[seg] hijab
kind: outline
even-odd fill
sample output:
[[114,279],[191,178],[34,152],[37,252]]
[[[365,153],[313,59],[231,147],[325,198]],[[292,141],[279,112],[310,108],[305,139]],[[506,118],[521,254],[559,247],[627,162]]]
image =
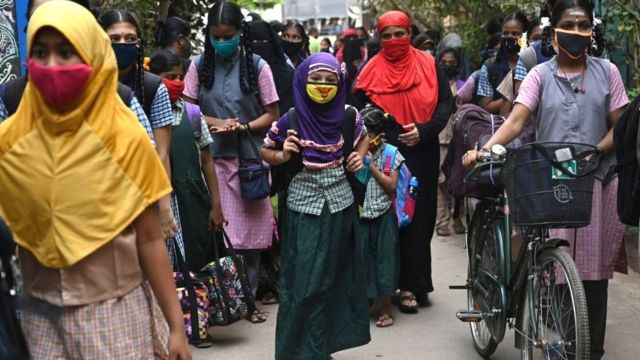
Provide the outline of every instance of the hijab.
[[293,83],[294,68],[287,60],[279,40],[271,26],[265,21],[260,20],[258,21],[253,21],[249,23],[249,40],[253,42],[251,46],[254,53],[258,55],[268,63],[272,71],[274,80],[279,98],[278,106],[281,114],[289,110],[293,105],[292,83]]
[[[386,41],[382,41],[382,50],[368,62],[359,76],[354,91],[362,90],[376,105],[381,107],[385,112],[392,114],[400,125],[406,125],[412,123],[426,123],[430,121],[438,102],[438,79],[435,59],[430,55],[424,53],[412,47],[409,41],[406,45],[405,53],[400,57],[394,57],[385,46]],[[411,24],[407,15],[399,11],[391,11],[382,15],[378,21],[378,33],[382,33],[384,29],[390,26],[397,26],[411,31]],[[393,41],[398,39],[387,40]]]
[[84,62],[93,68],[86,87],[71,110],[61,112],[49,106],[32,83],[28,83],[17,112],[0,126],[0,216],[4,217],[14,233],[16,242],[35,256],[42,265],[51,268],[64,268],[74,265],[122,233],[146,208],[171,191],[167,176],[149,139],[133,112],[120,100],[117,93],[118,75],[115,56],[108,37],[88,10],[71,1],[52,1],[44,4],[35,11],[28,25],[28,47],[30,52],[36,35],[43,27],[51,27],[64,35]]

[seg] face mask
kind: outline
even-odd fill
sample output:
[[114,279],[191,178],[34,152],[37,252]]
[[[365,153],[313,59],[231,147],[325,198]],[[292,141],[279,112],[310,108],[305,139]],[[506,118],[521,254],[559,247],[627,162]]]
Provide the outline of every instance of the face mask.
[[256,54],[269,63],[274,61],[275,60],[273,55],[271,54],[273,53],[271,44],[267,42],[254,42],[251,46],[254,54]]
[[318,104],[324,104],[328,103],[334,99],[337,94],[338,88],[337,84],[312,83],[308,83],[306,87],[307,94],[312,101]]
[[45,66],[38,63],[33,60],[29,60],[28,65],[28,71],[29,81],[35,85],[45,101],[50,105],[56,108],[61,108],[71,103],[79,97],[83,92],[93,69],[88,64],[80,64],[65,66]]
[[293,42],[283,39],[282,38],[282,43],[283,49],[285,53],[286,54],[291,57],[300,53],[302,49],[303,42]]
[[592,36],[592,31],[587,33],[555,29],[555,39],[558,45],[559,49],[569,56],[571,58],[575,60],[581,58],[586,52],[589,45],[590,47]]
[[410,49],[411,45],[411,39],[407,37],[403,38],[393,38],[382,42],[382,48],[384,52],[385,57],[390,61],[395,61],[399,60],[407,55]]
[[116,44],[112,44],[113,49],[115,53],[117,60],[118,68],[121,70],[126,68],[131,65],[137,60],[138,56],[138,48],[137,44],[129,44],[120,43]]
[[517,54],[519,53],[521,48],[519,43],[519,39],[510,37],[503,37],[501,40],[501,50],[509,54]]
[[459,73],[459,69],[456,67],[451,66],[447,65],[441,65],[441,68],[447,77],[448,79],[452,79],[456,77]]
[[218,41],[213,39],[210,41],[216,52],[219,56],[225,59],[231,58],[237,51],[239,46],[240,38],[239,33],[235,37],[229,40],[222,41]]
[[379,134],[369,142],[369,149],[370,151],[374,151],[378,149],[383,140],[383,134]]
[[169,95],[170,100],[172,104],[174,103],[181,97],[185,87],[185,83],[183,81],[179,80],[175,80],[163,79],[162,81],[167,88]]

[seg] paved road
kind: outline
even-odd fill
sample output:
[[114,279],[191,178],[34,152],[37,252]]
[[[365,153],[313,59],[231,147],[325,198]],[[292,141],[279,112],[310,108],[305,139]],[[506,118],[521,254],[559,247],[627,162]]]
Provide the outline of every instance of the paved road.
[[[396,314],[396,325],[390,328],[378,329],[372,323],[372,342],[366,346],[335,354],[334,360],[358,360],[381,359],[404,360],[426,360],[435,359],[442,360],[481,359],[474,352],[468,326],[455,319],[455,312],[465,306],[465,292],[449,290],[448,285],[464,283],[466,267],[466,262],[463,236],[443,238],[434,238],[433,242],[435,291],[431,297],[432,306],[421,309],[418,315]],[[608,327],[605,360],[623,360],[640,359],[640,275],[634,273],[629,276],[618,274],[610,286]],[[263,309],[272,312],[266,323],[253,325],[246,321],[228,327],[211,329],[214,347],[204,350],[194,349],[194,359],[243,359],[252,360],[273,359],[274,351],[275,317],[278,306],[270,306]],[[507,337],[492,358],[498,360],[520,358],[513,346],[513,332],[508,330]]]

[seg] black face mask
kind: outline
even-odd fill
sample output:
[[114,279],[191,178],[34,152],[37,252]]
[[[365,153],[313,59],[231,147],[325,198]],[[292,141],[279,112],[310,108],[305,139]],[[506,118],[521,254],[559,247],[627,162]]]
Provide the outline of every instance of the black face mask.
[[509,54],[517,54],[519,53],[521,48],[518,42],[518,39],[510,37],[503,37],[501,40],[501,50],[506,53]]
[[251,47],[254,53],[258,55],[262,58],[269,63],[272,63],[275,58],[272,45],[270,43],[266,42],[252,42]]
[[282,40],[282,44],[284,52],[289,56],[294,56],[300,54],[301,50],[302,50],[303,42],[293,42],[283,39]]
[[460,70],[456,67],[451,66],[447,65],[440,65],[441,68],[444,73],[449,80],[453,79],[454,78],[459,74]]
[[567,32],[560,30],[555,30],[556,37],[556,41],[560,50],[564,52],[572,58],[577,59],[581,58],[585,53],[587,48],[591,43],[592,33],[585,34],[581,34],[572,32]]

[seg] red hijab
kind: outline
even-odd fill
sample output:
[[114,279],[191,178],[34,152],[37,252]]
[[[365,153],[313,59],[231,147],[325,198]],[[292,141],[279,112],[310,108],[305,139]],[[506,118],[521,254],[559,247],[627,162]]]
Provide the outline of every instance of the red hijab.
[[[369,61],[358,78],[354,91],[361,90],[377,105],[381,107],[386,112],[392,114],[400,125],[407,125],[413,123],[426,123],[430,121],[438,102],[438,81],[435,58],[412,47],[410,38],[393,39],[382,41],[382,49],[379,54]],[[411,33],[411,23],[407,15],[399,11],[390,11],[382,15],[378,20],[377,33],[381,34],[384,29],[390,26],[396,26],[406,29]]]

